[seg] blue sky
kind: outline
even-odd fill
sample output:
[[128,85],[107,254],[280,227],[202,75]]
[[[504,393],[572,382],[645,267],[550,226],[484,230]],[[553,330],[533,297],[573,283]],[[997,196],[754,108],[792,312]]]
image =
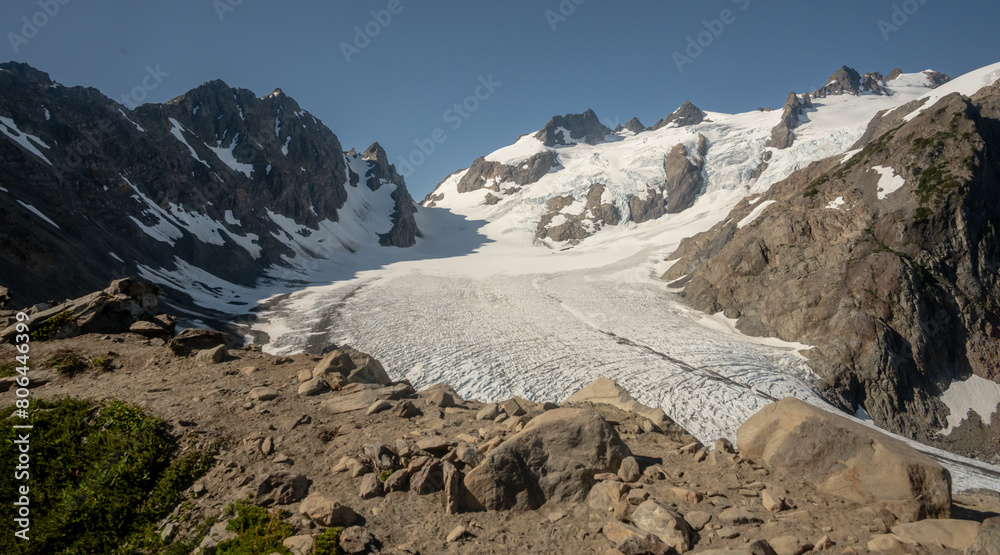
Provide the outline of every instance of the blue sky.
[[[379,141],[397,165],[416,161],[406,179],[415,197],[422,198],[446,175],[540,127],[552,116],[592,109],[610,126],[637,116],[648,126],[689,99],[707,111],[739,112],[763,106],[780,107],[788,92],[817,89],[834,70],[845,64],[863,71],[920,71],[929,67],[955,76],[1000,60],[1000,4],[994,0],[840,0],[836,2],[741,0],[668,1],[554,0],[457,1],[399,0],[265,2],[261,0],[100,1],[62,0],[3,0],[0,13],[5,40],[0,59],[28,62],[64,84],[93,86],[117,100],[141,84],[149,66],[160,70],[162,79],[144,101],[163,102],[209,80],[220,79],[263,96],[279,87],[334,130],[347,150]],[[688,51],[689,39],[703,44]],[[431,155],[416,154],[421,143]],[[25,29],[24,18],[39,25]]]

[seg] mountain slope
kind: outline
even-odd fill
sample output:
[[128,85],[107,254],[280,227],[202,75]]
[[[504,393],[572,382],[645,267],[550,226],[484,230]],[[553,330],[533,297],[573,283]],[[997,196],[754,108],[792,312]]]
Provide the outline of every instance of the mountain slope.
[[815,160],[846,150],[863,135],[867,122],[880,111],[894,108],[916,99],[945,79],[931,72],[895,75],[890,82],[875,74],[861,75],[847,67],[834,74],[819,101],[813,102],[809,94],[790,94],[785,112],[757,111],[741,114],[708,113],[688,102],[647,130],[637,119],[613,132],[601,125],[593,111],[553,118],[540,132],[522,135],[515,143],[476,160],[471,167],[449,176],[423,201],[426,206],[440,206],[472,218],[491,222],[484,229],[492,238],[504,237],[559,248],[574,246],[602,229],[631,226],[687,210],[702,196],[716,196],[723,191],[761,191]]
[[937,432],[965,419],[939,397],[953,382],[975,376],[984,380],[1000,381],[1000,119],[1000,84],[983,88],[983,78],[1000,64],[955,80],[909,104],[875,118],[855,151],[818,161],[762,194],[745,200],[711,230],[686,240],[671,258],[678,260],[663,277],[684,289],[684,299],[698,310],[738,319],[737,328],[751,335],[768,335],[817,346],[808,353],[812,368],[824,378],[822,392],[830,402],[850,412],[865,411],[879,426],[963,453],[993,455],[1000,428],[996,415],[993,423],[969,421],[947,437]]
[[186,285],[193,281],[253,286],[263,277],[298,277],[316,260],[373,246],[411,247],[419,234],[413,216],[415,207],[403,181],[377,142],[363,154],[346,153],[334,133],[279,90],[263,98],[214,80],[164,104],[147,104],[130,111],[93,89],[64,87],[24,63],[0,64],[0,132],[0,259],[8,269],[1,278],[15,295],[14,304],[34,304],[54,296],[75,297],[123,275],[141,274],[168,287],[170,303],[187,307]]

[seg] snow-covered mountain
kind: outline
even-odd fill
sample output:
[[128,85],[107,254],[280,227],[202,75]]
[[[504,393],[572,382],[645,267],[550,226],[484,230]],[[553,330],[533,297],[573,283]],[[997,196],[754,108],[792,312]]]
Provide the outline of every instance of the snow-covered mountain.
[[783,110],[727,114],[701,110],[689,101],[648,130],[637,119],[613,132],[599,123],[595,112],[555,117],[540,131],[523,135],[513,144],[480,158],[469,168],[449,176],[423,201],[426,206],[440,206],[471,218],[489,221],[483,231],[489,235],[517,235],[525,242],[538,242],[557,249],[574,245],[602,229],[631,226],[685,210],[700,196],[719,198],[760,192],[815,160],[846,151],[863,136],[868,123],[880,111],[892,109],[922,97],[949,78],[932,71],[910,74],[894,71],[887,80],[872,72],[863,76],[846,66],[832,75],[827,86],[811,93],[790,94]]
[[345,152],[335,134],[279,89],[262,98],[216,80],[163,104],[145,104],[132,111],[91,88],[65,87],[24,63],[0,63],[0,238],[0,263],[5,269],[0,279],[12,290],[18,306],[79,295],[105,286],[112,278],[135,274],[166,286],[172,306],[192,310],[191,298],[201,293],[228,297],[221,303],[236,307],[252,306],[251,300],[227,294],[238,286],[252,288],[264,280],[292,281],[308,274],[314,265],[364,249],[413,246],[419,233],[413,218],[416,208],[403,181],[377,142],[363,153]]

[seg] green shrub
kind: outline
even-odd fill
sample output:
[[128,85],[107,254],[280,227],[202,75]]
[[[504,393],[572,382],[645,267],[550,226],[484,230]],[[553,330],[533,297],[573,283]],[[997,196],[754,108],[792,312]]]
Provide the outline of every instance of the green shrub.
[[[122,552],[121,546],[139,544],[157,522],[168,515],[185,489],[211,466],[211,458],[199,452],[175,459],[176,445],[167,432],[165,422],[142,409],[119,401],[104,402],[71,399],[33,400],[30,410],[30,477],[27,482],[14,480],[14,472],[0,473],[0,499],[16,499],[15,490],[22,485],[30,486],[31,512],[30,541],[15,539],[16,528],[12,518],[0,519],[0,552],[7,554],[61,554]],[[0,433],[11,439],[24,431],[12,429],[12,425],[27,423],[19,418],[10,418],[14,406],[0,411]],[[16,445],[11,441],[0,442],[0,460],[16,461]]]
[[290,551],[281,543],[293,533],[292,525],[284,521],[281,513],[256,506],[245,499],[229,505],[226,512],[234,516],[228,523],[226,529],[235,532],[237,536],[218,545],[217,555],[247,555],[268,554],[276,552],[285,555],[291,555]]
[[339,541],[342,529],[338,527],[329,528],[316,537],[313,551],[314,555],[340,555],[343,553],[339,545]]
[[76,322],[72,312],[68,311],[64,311],[55,315],[50,318],[41,326],[29,333],[30,340],[34,342],[39,342],[48,341],[56,338],[60,331],[67,325]]
[[54,353],[47,363],[53,369],[60,373],[71,377],[83,372],[88,368],[88,364],[86,360],[75,352],[65,349],[60,349]]

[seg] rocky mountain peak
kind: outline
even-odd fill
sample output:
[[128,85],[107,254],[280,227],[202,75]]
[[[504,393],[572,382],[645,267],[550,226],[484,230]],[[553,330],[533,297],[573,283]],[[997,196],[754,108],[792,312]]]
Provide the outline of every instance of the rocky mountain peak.
[[582,114],[570,114],[554,117],[534,136],[548,147],[560,145],[566,146],[579,142],[585,142],[592,145],[603,141],[606,136],[612,132],[609,128],[602,124],[593,110],[589,109]]
[[636,117],[634,117],[625,124],[624,128],[633,132],[637,134],[647,130],[646,126],[642,124],[640,120]]
[[[403,176],[397,172],[396,167],[389,162],[388,156],[382,146],[377,141],[361,154],[362,158],[374,164],[368,171],[369,183],[369,187],[373,187],[372,180],[383,180],[400,186],[405,187],[405,180]],[[373,190],[378,189],[379,183],[375,183]]]
[[700,124],[705,120],[705,113],[689,101],[685,101],[676,111],[669,116],[658,121],[651,129],[654,131],[672,124],[676,127],[682,127]]
[[845,65],[830,76],[826,85],[818,89],[811,94],[812,98],[848,94],[856,96],[865,93],[881,95],[887,95],[891,94],[885,87],[885,79],[879,72],[870,72],[862,75],[856,70]]

